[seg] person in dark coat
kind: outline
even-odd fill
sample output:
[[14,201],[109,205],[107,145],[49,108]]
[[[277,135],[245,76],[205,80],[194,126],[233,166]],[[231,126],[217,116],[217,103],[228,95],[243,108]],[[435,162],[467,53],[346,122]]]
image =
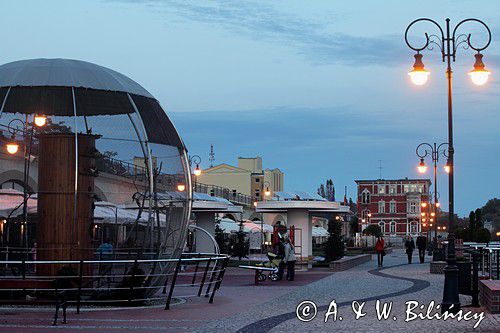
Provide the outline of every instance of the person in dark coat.
[[286,263],[287,269],[287,275],[286,277],[288,281],[294,281],[295,271],[295,265],[296,259],[294,247],[292,243],[291,244],[290,239],[286,238],[284,246],[285,252],[284,262]]
[[415,248],[415,243],[411,235],[409,235],[405,243],[406,253],[408,257],[408,263],[411,264],[412,262],[412,258],[413,252]]
[[425,261],[425,253],[427,245],[427,238],[421,234],[417,237],[416,243],[417,249],[418,247],[420,263],[424,263]]
[[284,273],[284,271],[286,264],[284,260],[285,256],[284,235],[283,237],[280,233],[279,236],[279,241],[277,249],[277,258],[281,259],[280,264],[279,262],[278,270],[277,274],[278,276],[277,280],[282,280]]

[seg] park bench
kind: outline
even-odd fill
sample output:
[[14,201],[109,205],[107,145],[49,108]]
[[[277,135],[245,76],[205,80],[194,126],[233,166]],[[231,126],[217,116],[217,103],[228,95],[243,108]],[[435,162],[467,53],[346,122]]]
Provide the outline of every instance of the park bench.
[[269,278],[274,281],[277,279],[277,269],[275,268],[258,266],[240,265],[237,267],[244,269],[254,270],[255,272],[255,278],[254,282],[257,286],[260,281],[264,281],[266,280],[266,276],[263,272],[269,272]]
[[63,323],[66,323],[66,317],[67,299],[65,290],[58,290],[57,283],[56,279],[0,279],[0,290],[19,291],[23,290],[52,291],[54,292],[55,300],[55,311],[53,325],[54,326],[58,325],[57,324],[59,309],[62,308],[63,316]]

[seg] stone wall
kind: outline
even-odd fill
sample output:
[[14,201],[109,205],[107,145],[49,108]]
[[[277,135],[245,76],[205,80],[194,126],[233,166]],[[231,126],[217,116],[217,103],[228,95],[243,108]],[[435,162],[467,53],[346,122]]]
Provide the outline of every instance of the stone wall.
[[486,308],[490,313],[500,313],[500,280],[481,280],[479,283],[479,292],[480,304]]

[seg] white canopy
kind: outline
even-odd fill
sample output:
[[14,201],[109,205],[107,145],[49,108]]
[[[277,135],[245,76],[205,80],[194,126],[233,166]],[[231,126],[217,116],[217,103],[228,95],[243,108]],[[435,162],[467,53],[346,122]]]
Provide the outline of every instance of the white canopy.
[[329,235],[328,231],[324,228],[319,226],[314,226],[312,229],[312,236],[315,237],[328,237]]
[[[101,201],[95,203],[94,216],[95,223],[112,223],[125,224],[134,223],[137,217],[137,211],[129,210],[121,208],[111,202]],[[141,219],[138,221],[142,224],[147,222],[147,218],[141,215]]]
[[[124,209],[110,202],[101,201],[95,203],[94,216],[95,223],[112,223],[125,224],[134,223],[137,217],[137,211]],[[4,218],[11,217],[17,217],[23,215],[23,193],[14,189],[0,189],[0,217]],[[37,196],[33,195],[28,200],[28,214],[37,214]],[[147,223],[147,212],[145,212],[138,222],[142,224]],[[163,213],[159,218],[164,226],[165,218]]]
[[225,233],[238,232],[240,229],[239,224],[232,220],[228,218],[224,218],[219,221],[219,226]]
[[[15,217],[19,216],[23,214],[23,192],[13,189],[0,189],[0,217],[4,218],[11,217]],[[37,199],[32,197],[28,199],[27,205],[28,209],[28,214],[36,213],[37,207]]]
[[273,228],[272,226],[265,223],[260,224],[260,221],[248,221],[244,223],[245,228],[245,232],[262,232],[262,229],[264,233],[268,232],[272,233],[273,232]]

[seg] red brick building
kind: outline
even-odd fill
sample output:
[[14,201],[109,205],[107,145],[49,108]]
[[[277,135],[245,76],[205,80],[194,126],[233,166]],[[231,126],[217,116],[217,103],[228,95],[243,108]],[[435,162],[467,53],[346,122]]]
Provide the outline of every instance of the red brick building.
[[422,229],[421,218],[421,202],[428,201],[429,197],[429,189],[432,182],[428,179],[406,179],[388,180],[384,179],[372,180],[356,180],[358,192],[357,199],[358,215],[359,221],[363,229],[371,223],[379,225],[385,236],[404,236],[410,234],[415,235],[420,232],[427,232]]

